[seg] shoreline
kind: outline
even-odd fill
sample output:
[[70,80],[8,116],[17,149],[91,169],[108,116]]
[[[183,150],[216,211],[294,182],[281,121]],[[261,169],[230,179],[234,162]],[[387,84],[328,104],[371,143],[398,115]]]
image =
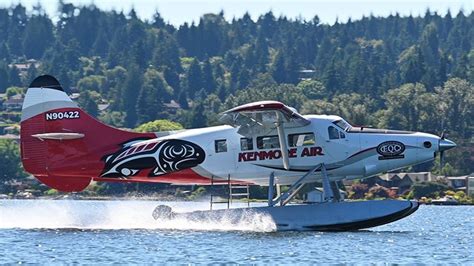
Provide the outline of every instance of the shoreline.
[[[170,202],[203,202],[204,197],[199,200],[190,200],[182,197],[168,196],[160,196],[156,197],[143,195],[144,196],[134,196],[130,195],[122,196],[91,196],[69,195],[62,195],[60,196],[55,196],[23,197],[8,197],[0,198],[0,200],[68,200],[91,201],[147,201]],[[437,203],[418,201],[420,205],[443,206],[474,206],[474,203]],[[249,203],[262,202],[267,202],[263,199],[251,199]],[[297,204],[309,204],[311,203],[297,202]],[[359,200],[347,200],[350,201],[361,201]],[[242,200],[237,202],[247,202]],[[374,199],[377,200],[386,200],[384,199]],[[393,200],[399,200],[398,198]]]

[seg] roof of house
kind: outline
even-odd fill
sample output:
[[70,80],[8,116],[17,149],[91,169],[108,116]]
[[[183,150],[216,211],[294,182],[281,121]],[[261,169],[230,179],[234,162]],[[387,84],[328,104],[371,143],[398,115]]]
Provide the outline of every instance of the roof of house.
[[379,176],[379,178],[386,181],[390,181],[394,179],[404,179],[409,178],[411,181],[416,182],[428,181],[432,181],[434,178],[430,172],[417,172],[415,173],[387,173]]
[[164,106],[168,108],[178,109],[182,108],[181,107],[178,103],[173,100],[172,99],[170,103],[164,103]]
[[5,101],[4,100],[4,104],[22,104],[24,100],[23,98],[12,98],[14,97],[10,98]]
[[469,176],[467,175],[463,175],[465,176],[451,176],[445,177],[446,179],[451,180],[466,180]]
[[98,104],[98,107],[99,111],[102,111],[106,109],[111,105],[107,103],[108,104]]

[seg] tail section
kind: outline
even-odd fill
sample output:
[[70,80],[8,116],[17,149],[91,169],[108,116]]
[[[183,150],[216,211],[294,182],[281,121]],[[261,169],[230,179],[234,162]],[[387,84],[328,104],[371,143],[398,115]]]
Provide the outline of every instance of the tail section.
[[104,167],[104,155],[114,153],[121,145],[134,139],[147,139],[156,138],[155,134],[128,132],[111,127],[104,124],[87,114],[74,103],[66,94],[57,80],[53,76],[45,75],[37,78],[32,82],[27,91],[22,109],[21,128],[21,155],[24,168],[45,184],[60,191],[70,192],[83,190],[96,177],[100,176]]

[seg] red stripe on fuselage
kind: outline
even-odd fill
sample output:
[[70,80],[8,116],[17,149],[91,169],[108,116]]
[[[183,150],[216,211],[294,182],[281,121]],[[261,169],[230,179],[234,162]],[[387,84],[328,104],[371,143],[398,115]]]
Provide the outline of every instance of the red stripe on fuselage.
[[[94,178],[94,181],[111,182],[127,182],[150,183],[167,183],[187,185],[193,184],[198,185],[211,185],[211,183],[218,185],[219,184],[228,184],[228,179],[215,179],[211,182],[211,178],[200,175],[191,169],[185,169],[180,171],[174,172],[155,177],[134,176],[127,179],[111,178]],[[230,183],[233,184],[250,184],[250,183],[242,181],[235,180],[231,180]]]

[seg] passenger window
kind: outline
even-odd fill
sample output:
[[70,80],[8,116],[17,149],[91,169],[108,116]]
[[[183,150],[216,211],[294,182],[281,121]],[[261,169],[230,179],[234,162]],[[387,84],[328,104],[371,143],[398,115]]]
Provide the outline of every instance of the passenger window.
[[337,139],[341,138],[339,136],[339,132],[335,127],[331,126],[329,128],[328,126],[328,131],[329,139]]
[[277,135],[272,135],[274,136],[265,136],[257,137],[257,148],[260,149],[269,149],[280,148],[280,145],[279,140]]
[[227,146],[226,139],[221,139],[223,140],[215,140],[215,151],[216,153],[227,152]]
[[241,138],[240,141],[241,146],[241,150],[244,151],[253,150],[253,139],[251,138]]
[[314,133],[300,133],[298,134],[289,134],[288,137],[288,141],[289,147],[294,147],[307,146],[314,145],[315,143],[315,138]]

